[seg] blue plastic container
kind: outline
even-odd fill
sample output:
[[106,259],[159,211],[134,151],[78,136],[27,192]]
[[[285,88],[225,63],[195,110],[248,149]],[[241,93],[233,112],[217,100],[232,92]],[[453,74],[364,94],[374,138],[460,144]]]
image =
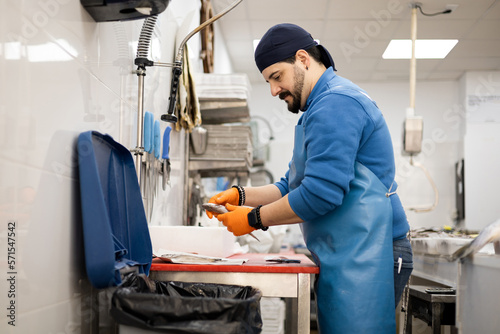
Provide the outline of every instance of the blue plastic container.
[[122,281],[121,275],[128,272],[134,271],[148,275],[152,260],[152,247],[143,202],[132,156],[129,150],[113,140],[109,135],[104,135],[94,131],[90,131],[79,134],[78,142],[78,155],[85,258],[87,275],[92,285],[98,289],[120,285]]

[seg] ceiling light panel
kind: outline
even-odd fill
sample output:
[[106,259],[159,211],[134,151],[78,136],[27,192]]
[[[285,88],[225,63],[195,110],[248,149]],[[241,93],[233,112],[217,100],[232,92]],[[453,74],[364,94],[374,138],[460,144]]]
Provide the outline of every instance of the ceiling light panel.
[[[418,59],[444,59],[459,41],[456,39],[422,39],[415,41],[415,57]],[[411,40],[405,39],[399,39],[397,40],[391,40],[383,55],[383,59],[410,59],[411,57],[412,45]]]

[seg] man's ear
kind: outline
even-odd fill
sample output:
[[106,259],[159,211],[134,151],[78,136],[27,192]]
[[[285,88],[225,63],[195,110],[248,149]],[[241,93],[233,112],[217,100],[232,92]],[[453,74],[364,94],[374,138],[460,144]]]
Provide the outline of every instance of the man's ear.
[[309,67],[310,65],[310,56],[305,50],[301,49],[297,51],[295,57],[296,57],[296,61],[302,64],[304,65],[302,66]]

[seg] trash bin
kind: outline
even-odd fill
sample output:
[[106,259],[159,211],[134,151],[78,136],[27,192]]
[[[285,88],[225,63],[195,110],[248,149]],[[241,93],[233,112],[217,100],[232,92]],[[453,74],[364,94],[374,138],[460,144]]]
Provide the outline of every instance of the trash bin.
[[96,289],[115,289],[112,296],[110,313],[118,324],[138,328],[137,332],[141,331],[178,334],[216,333],[221,334],[260,333],[262,326],[260,311],[261,292],[257,289],[247,286],[173,282],[162,282],[150,280],[148,276],[152,260],[152,247],[145,213],[134,164],[130,151],[115,141],[109,136],[93,131],[80,133],[78,144],[79,168],[83,233],[86,271],[90,282]]
[[260,304],[261,294],[260,290],[248,286],[226,285],[219,284],[151,281],[147,276],[131,274],[114,293],[111,302],[111,315],[118,324],[159,333],[186,334],[208,334],[219,333],[223,334],[260,333],[262,329],[262,321],[260,311]]

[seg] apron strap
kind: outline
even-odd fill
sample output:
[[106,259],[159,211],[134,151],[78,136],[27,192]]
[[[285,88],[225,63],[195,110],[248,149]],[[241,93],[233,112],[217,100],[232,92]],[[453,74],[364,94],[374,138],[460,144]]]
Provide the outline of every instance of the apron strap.
[[397,191],[395,191],[391,192],[392,188],[394,184],[394,180],[391,184],[390,188],[389,188],[387,193],[385,195],[387,198],[395,194],[396,194]]

